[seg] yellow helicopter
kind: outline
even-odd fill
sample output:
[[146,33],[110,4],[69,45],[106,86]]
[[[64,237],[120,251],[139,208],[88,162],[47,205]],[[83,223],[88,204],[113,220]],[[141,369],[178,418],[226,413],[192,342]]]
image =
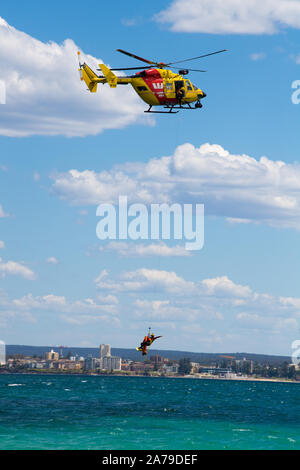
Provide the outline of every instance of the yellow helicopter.
[[[104,64],[99,64],[101,70],[103,75],[99,76],[85,63],[80,64],[80,52],[78,52],[80,77],[86,84],[90,92],[96,93],[98,83],[108,83],[111,88],[115,88],[119,85],[131,84],[134,89],[143,101],[144,101],[150,106],[145,112],[150,113],[176,113],[181,109],[198,109],[202,107],[201,99],[205,97],[205,93],[188,79],[184,78],[190,71],[205,72],[204,70],[190,69],[181,69],[174,67],[179,72],[173,72],[169,70],[169,66],[221,53],[226,51],[226,49],[213,52],[196,57],[179,61],[167,63],[150,61],[118,48],[117,51],[134,58],[147,64],[147,66],[123,68],[109,68]],[[124,71],[127,70],[142,70],[130,76],[116,76],[113,71]],[[152,106],[162,106],[169,111],[152,111]],[[194,106],[190,105],[195,102]]]

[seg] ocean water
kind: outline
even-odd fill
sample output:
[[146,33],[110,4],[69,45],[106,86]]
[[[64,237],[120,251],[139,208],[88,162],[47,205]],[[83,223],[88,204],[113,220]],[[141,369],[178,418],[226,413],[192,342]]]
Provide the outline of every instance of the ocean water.
[[300,449],[300,384],[261,382],[166,378],[36,375],[17,375],[0,375],[0,449],[47,449],[150,450],[258,449]]

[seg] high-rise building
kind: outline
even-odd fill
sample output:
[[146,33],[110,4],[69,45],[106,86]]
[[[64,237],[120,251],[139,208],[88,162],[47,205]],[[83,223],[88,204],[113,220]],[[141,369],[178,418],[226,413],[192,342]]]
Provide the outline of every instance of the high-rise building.
[[59,353],[56,352],[52,350],[50,352],[46,352],[45,356],[46,358],[46,360],[55,360],[55,361],[59,359]]
[[111,350],[110,345],[106,344],[101,344],[100,347],[100,359],[105,356],[111,356]]
[[103,370],[107,370],[111,371],[116,370],[121,370],[121,359],[120,357],[110,356],[105,356],[100,359],[100,368]]
[[121,370],[121,358],[119,357],[111,356],[111,350],[110,345],[105,344],[101,344],[100,347],[100,369],[105,370],[113,371],[114,370]]
[[0,366],[6,364],[6,347],[4,342],[2,341],[0,341]]
[[89,357],[85,359],[84,364],[84,368],[88,370],[95,370],[99,368],[100,366],[100,359],[96,358],[93,358],[92,356],[89,356]]

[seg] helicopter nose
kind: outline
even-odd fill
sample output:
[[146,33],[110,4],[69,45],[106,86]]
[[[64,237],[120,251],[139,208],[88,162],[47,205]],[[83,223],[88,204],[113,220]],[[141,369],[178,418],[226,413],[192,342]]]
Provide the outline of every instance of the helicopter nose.
[[198,93],[198,100],[199,100],[206,97],[207,96],[206,93],[205,94],[202,90],[201,93]]

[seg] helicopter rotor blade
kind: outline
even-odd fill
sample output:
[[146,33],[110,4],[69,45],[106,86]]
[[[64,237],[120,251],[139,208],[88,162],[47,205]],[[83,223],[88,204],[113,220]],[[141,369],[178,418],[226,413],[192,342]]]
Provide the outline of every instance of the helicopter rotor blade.
[[164,64],[168,66],[171,65],[184,62],[193,60],[202,58],[213,55],[221,53],[226,51],[228,50],[225,49],[221,50],[210,53],[195,57],[178,61],[166,64]]
[[[138,70],[152,68],[152,66],[142,66],[138,67],[122,68],[110,68],[110,70],[115,71],[119,71],[134,70]],[[98,69],[96,70],[100,70],[102,69]]]
[[[194,72],[208,72],[205,70],[193,69],[190,68],[186,69],[186,70]],[[171,69],[182,70],[181,68],[177,67],[172,67],[173,68]]]
[[157,62],[150,61],[146,59],[140,57],[132,53],[125,51],[121,49],[117,49],[117,51],[122,53],[128,56],[132,57],[136,59],[144,62],[150,64],[157,64]]

